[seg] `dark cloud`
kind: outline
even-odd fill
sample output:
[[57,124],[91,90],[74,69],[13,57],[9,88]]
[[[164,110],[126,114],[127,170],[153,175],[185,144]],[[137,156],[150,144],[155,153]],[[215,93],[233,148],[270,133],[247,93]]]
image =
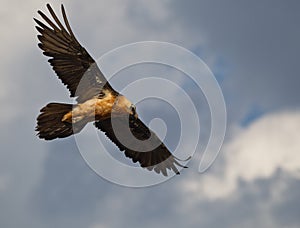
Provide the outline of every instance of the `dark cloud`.
[[[190,198],[193,196],[183,194],[180,178],[187,178],[187,173],[183,173],[181,177],[176,177],[164,184],[152,187],[140,189],[133,189],[114,185],[103,180],[91,172],[81,159],[73,145],[73,140],[68,140],[67,145],[58,143],[52,147],[47,162],[45,172],[37,190],[34,194],[32,201],[35,200],[35,215],[40,219],[41,223],[61,226],[85,227],[96,224],[100,224],[112,227],[128,226],[132,227],[139,226],[142,222],[144,227],[152,227],[157,224],[167,227],[181,226],[196,227],[271,227],[294,226],[299,223],[296,213],[299,209],[298,199],[299,195],[296,187],[299,185],[299,181],[288,174],[279,170],[269,179],[261,178],[251,183],[240,180],[237,190],[227,197],[213,200],[209,200],[200,196],[197,200]],[[194,178],[202,177],[195,173]],[[280,190],[283,184],[286,190]]]
[[[75,142],[72,137],[71,139],[53,143],[49,148],[48,158],[45,161],[44,170],[37,187],[30,198],[30,207],[40,222],[51,227],[55,226],[74,227],[87,227],[98,223],[102,223],[106,224],[110,227],[118,227],[125,224],[128,226],[137,226],[140,222],[141,218],[146,219],[145,224],[149,223],[154,224],[163,219],[167,220],[169,216],[162,211],[167,211],[172,214],[176,212],[177,203],[176,196],[178,189],[174,188],[168,189],[170,186],[165,185],[143,189],[137,189],[118,186],[108,182],[95,174],[87,165],[82,158],[76,146]],[[171,180],[169,183],[175,182]]]
[[[277,196],[277,202],[274,203],[272,209],[271,208],[272,213],[274,216],[275,221],[283,227],[295,227],[299,226],[300,220],[298,214],[300,202],[300,192],[295,190],[300,188],[300,181],[291,177],[287,175],[281,174],[281,177],[285,178],[285,189],[282,191],[280,196]],[[273,187],[276,188],[276,186]]]
[[[277,109],[299,106],[298,93],[299,78],[298,55],[300,48],[300,33],[296,26],[300,20],[299,12],[300,6],[299,1],[288,1],[290,2],[264,0],[259,2],[250,2],[230,0],[231,1],[201,1],[191,0],[189,1],[173,1],[169,3],[169,8],[173,15],[174,20],[187,30],[185,32],[198,36],[200,41],[201,36],[205,37],[205,46],[206,52],[209,52],[224,59],[227,65],[227,73],[221,83],[228,105],[229,119],[233,121],[240,120],[245,115],[257,107],[267,111],[271,111]],[[239,112],[236,114],[236,107],[239,107]]]
[[96,206],[109,194],[109,186],[104,180],[99,177],[90,169],[82,158],[76,146],[75,139],[71,138],[58,142],[50,143],[48,156],[45,161],[43,174],[39,183],[31,198],[33,209],[40,219],[46,224],[60,226],[63,224],[66,226],[81,227],[86,227],[88,222],[94,219]]

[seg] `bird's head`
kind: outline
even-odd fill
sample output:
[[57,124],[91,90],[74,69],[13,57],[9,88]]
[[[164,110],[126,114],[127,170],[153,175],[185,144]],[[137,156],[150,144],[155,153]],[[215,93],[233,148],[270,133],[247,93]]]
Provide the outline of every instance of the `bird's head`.
[[126,96],[120,95],[122,96],[118,96],[115,102],[113,110],[115,114],[129,114],[130,116],[134,116],[137,120],[138,116],[136,112],[136,106],[125,97]]

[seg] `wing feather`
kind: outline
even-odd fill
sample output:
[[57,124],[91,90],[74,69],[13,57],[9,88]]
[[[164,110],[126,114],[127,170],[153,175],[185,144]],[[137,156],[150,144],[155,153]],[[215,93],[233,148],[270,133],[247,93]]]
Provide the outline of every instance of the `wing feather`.
[[[128,148],[131,145],[137,141],[130,142],[130,138],[133,136],[128,137],[125,135],[121,135],[124,139],[128,140],[128,147],[124,146],[118,139],[115,134],[112,125],[112,119],[109,118],[105,120],[95,122],[95,126],[99,129],[104,132],[109,139],[116,144],[120,151],[124,152],[126,157],[130,158],[134,163],[139,162],[142,168],[146,168],[151,171],[152,169],[157,173],[161,173],[165,176],[167,176],[167,170],[171,170],[177,174],[179,174],[179,171],[175,165],[181,167],[185,167],[178,162],[176,157],[174,157],[164,144],[159,139],[154,132],[149,129],[140,119],[135,119],[134,117],[129,119],[125,117],[115,117],[114,121],[119,125],[129,126],[131,132],[136,139],[143,140],[148,140],[147,143],[153,143],[149,140],[150,136],[154,134],[155,140],[159,140],[159,144],[156,148],[149,150],[151,151],[144,152],[142,148],[139,151]],[[151,147],[151,145],[145,145],[141,143],[141,145],[144,148]],[[130,148],[138,148],[140,145],[134,145]]]
[[48,25],[45,24],[37,19],[34,19],[37,24],[36,28],[39,33],[38,38],[40,42],[38,46],[43,50],[43,54],[50,57],[49,62],[55,72],[61,81],[66,85],[70,92],[70,97],[77,97],[77,102],[82,102],[93,97],[98,95],[104,89],[108,89],[114,93],[117,94],[107,81],[92,57],[88,53],[85,48],[80,45],[73,32],[68,21],[64,7],[61,4],[61,9],[65,26],[66,28],[64,26],[56,15],[54,11],[48,3],[47,7],[53,20],[49,19],[41,10],[37,12]]

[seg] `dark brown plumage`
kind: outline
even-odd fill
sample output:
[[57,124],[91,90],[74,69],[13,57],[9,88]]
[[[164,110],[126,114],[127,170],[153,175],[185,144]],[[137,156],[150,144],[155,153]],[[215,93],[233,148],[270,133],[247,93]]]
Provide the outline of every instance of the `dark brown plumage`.
[[[175,164],[181,167],[183,167],[169,151],[166,147],[160,140],[153,131],[151,131],[140,119],[136,119],[130,115],[129,117],[124,115],[125,116],[118,117],[113,120],[118,125],[118,129],[128,128],[128,124],[131,133],[136,139],[141,140],[140,144],[133,145],[132,148],[127,147],[122,144],[116,136],[113,129],[112,125],[112,119],[111,118],[101,121],[95,122],[95,126],[102,131],[105,132],[106,136],[112,140],[116,144],[120,150],[125,152],[126,157],[131,158],[134,163],[139,162],[141,166],[150,170],[154,169],[157,173],[162,172],[166,177],[167,173],[167,169],[173,170],[177,175],[179,172],[175,165]],[[126,130],[118,132],[120,138],[126,141],[126,145],[132,145],[134,141],[131,135],[126,134]],[[143,152],[145,148],[150,147],[149,151]],[[142,141],[147,141],[145,145]]]
[[[49,61],[57,75],[70,91],[70,96],[76,98],[77,105],[54,103],[50,103],[41,109],[41,113],[37,119],[37,125],[36,129],[40,138],[47,140],[52,140],[58,138],[64,138],[80,132],[85,125],[89,122],[95,122],[95,126],[105,133],[108,138],[117,145],[120,150],[124,152],[127,157],[131,158],[133,162],[139,162],[143,168],[167,175],[167,168],[179,175],[179,172],[175,165],[183,167],[160,140],[137,116],[134,105],[126,98],[113,89],[104,76],[93,59],[77,40],[70,27],[63,5],[61,7],[64,22],[66,27],[64,27],[57,17],[49,4],[46,5],[55,23],[50,20],[43,12],[37,11],[46,22],[48,26],[36,19],[34,19],[37,24],[36,28],[40,34],[38,38],[40,42],[38,46],[43,50],[43,54],[50,57]],[[131,131],[121,131],[116,135],[111,122],[117,123],[119,127],[127,128]],[[120,136],[127,141],[125,144],[120,141],[120,137],[116,137]],[[139,141],[133,140],[132,135]],[[145,151],[145,147],[150,149]]]

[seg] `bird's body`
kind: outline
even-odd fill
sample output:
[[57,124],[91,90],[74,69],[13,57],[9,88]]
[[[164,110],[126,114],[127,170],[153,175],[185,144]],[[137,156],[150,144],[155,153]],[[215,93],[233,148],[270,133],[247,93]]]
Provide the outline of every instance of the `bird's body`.
[[114,103],[115,97],[111,96],[107,97],[109,98],[103,98],[101,99],[97,98],[93,98],[82,103],[77,104],[74,108],[63,116],[62,121],[65,121],[71,123],[76,123],[83,120],[88,120],[86,121],[91,122],[97,120],[104,120],[104,119],[109,117],[111,113],[112,107]]
[[[88,100],[82,103],[77,104],[74,108],[63,116],[62,120],[71,123],[76,123],[80,121],[86,120],[87,122],[100,121],[110,118],[112,113],[116,116],[128,113],[132,115],[136,115],[131,109],[133,105],[126,97],[121,95],[117,97],[110,93],[107,93],[103,98],[96,97]],[[118,104],[118,106],[115,105]]]
[[[141,166],[150,170],[167,175],[167,169],[173,170],[175,173],[180,174],[175,165],[183,167],[154,133],[139,119],[134,105],[125,97],[113,89],[102,73],[93,59],[77,40],[70,27],[63,5],[62,6],[62,13],[66,28],[62,24],[48,3],[47,7],[56,24],[49,19],[43,12],[37,11],[50,27],[35,18],[37,24],[36,28],[39,32],[38,39],[40,40],[39,47],[43,50],[43,54],[50,57],[49,62],[53,68],[57,75],[68,88],[71,96],[76,98],[77,104],[50,103],[40,110],[41,112],[37,119],[37,125],[36,129],[40,138],[47,140],[52,140],[58,138],[64,138],[80,132],[88,122],[94,122],[95,126],[106,134],[107,137],[112,140],[125,155],[133,160],[133,162],[139,162]],[[119,130],[116,134],[113,123],[117,124]],[[119,138],[125,139],[126,143]]]

